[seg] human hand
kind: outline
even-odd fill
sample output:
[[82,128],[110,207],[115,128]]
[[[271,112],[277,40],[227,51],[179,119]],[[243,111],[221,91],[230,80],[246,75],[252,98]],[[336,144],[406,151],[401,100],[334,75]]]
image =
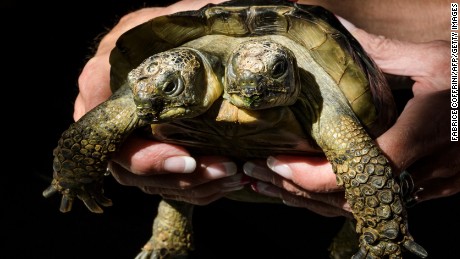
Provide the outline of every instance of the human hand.
[[[387,131],[375,140],[393,164],[397,175],[404,170],[412,174],[416,189],[424,188],[416,194],[418,202],[453,195],[460,192],[460,164],[459,143],[450,141],[450,123],[449,44],[444,41],[434,41],[426,43],[411,43],[388,39],[367,33],[355,27],[346,21],[342,21],[347,28],[356,38],[384,72],[395,75],[408,76],[414,81],[412,91],[414,96],[406,105],[395,124]],[[335,176],[328,161],[321,157],[303,157],[278,156],[270,157],[266,161],[251,161],[244,165],[245,173],[259,180],[252,187],[257,191],[266,195],[281,198],[288,205],[304,207],[326,216],[351,215],[349,206],[345,200],[343,190],[337,186]]]
[[[192,158],[185,148],[177,146],[160,143],[135,136],[131,136],[124,144],[122,148],[109,164],[109,169],[117,181],[124,185],[140,187],[144,191],[151,194],[161,194],[167,198],[179,199],[195,204],[206,204],[221,197],[226,193],[242,188],[245,183],[242,174],[236,174],[236,165],[227,158],[217,156]],[[166,7],[144,8],[128,14],[121,18],[117,25],[103,37],[94,56],[87,62],[78,80],[80,91],[75,101],[74,119],[77,120],[87,112],[105,100],[111,95],[110,86],[110,71],[109,56],[119,36],[131,28],[155,17],[181,11],[197,9],[209,3],[222,1],[184,0]],[[212,185],[208,186],[205,184],[213,180]]]

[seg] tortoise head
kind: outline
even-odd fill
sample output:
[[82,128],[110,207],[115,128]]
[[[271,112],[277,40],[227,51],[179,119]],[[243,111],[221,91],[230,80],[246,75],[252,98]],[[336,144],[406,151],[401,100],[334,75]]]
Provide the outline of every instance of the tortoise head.
[[209,61],[208,56],[196,50],[187,48],[176,48],[150,56],[128,74],[128,78],[129,84],[132,90],[139,118],[150,123],[158,123],[170,121],[176,119],[195,117],[205,112],[212,104],[223,92],[222,85],[215,74]]
[[300,91],[297,63],[293,53],[287,48],[276,42],[266,39],[253,39],[244,42],[239,45],[230,56],[228,62],[225,75],[225,91],[224,98],[228,99],[234,105],[242,108],[255,109],[263,109],[278,106],[291,105],[296,101]]

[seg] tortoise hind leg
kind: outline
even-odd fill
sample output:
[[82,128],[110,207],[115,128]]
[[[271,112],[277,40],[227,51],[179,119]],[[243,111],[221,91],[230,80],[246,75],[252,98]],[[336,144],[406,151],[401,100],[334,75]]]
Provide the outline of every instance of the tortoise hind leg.
[[414,241],[408,230],[407,215],[399,183],[394,176],[390,163],[383,153],[356,120],[348,116],[340,116],[335,118],[334,123],[323,123],[323,140],[322,144],[328,159],[332,164],[337,177],[338,184],[345,187],[345,196],[352,209],[356,222],[356,231],[359,235],[360,250],[351,258],[355,259],[368,258],[402,258],[402,252],[404,248],[422,258],[427,257],[427,252]]
[[151,239],[145,244],[141,252],[136,257],[136,259],[160,259],[173,258],[177,259],[182,258],[187,258],[189,251],[193,250],[192,221],[192,216],[194,205],[182,202],[170,200],[162,200],[158,207],[158,212],[153,224],[153,230]]

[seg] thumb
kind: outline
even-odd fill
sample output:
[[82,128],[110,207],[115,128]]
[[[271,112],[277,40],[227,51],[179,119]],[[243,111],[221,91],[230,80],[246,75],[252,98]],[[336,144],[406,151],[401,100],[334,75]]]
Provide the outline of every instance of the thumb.
[[446,41],[434,41],[422,43],[407,42],[375,35],[358,28],[348,21],[342,18],[337,16],[342,25],[355,37],[367,53],[385,73],[411,77],[416,83],[416,85],[420,84],[424,87],[434,90],[442,90],[449,88],[449,43]]

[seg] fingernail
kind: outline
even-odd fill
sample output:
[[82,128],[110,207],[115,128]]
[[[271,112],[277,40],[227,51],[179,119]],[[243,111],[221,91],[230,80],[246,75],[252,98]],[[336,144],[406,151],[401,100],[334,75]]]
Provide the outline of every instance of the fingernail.
[[211,179],[215,179],[236,174],[237,170],[237,167],[235,163],[231,162],[221,162],[223,163],[218,163],[212,164],[206,167],[206,170],[208,175]]
[[105,171],[104,176],[108,176],[112,174],[113,171],[112,166],[110,161],[107,165],[106,172]]
[[349,31],[354,29],[355,27],[356,29],[356,26],[347,20],[337,15],[336,16],[337,18],[348,31],[349,29]]
[[288,206],[295,207],[300,207],[300,205],[291,201],[287,200],[282,200],[283,203]]
[[290,168],[287,164],[282,163],[272,156],[269,156],[267,159],[267,164],[270,169],[281,176],[287,179],[292,179],[292,172]]
[[184,156],[178,156],[174,157],[171,157],[166,159],[163,164],[164,170],[175,173],[191,173],[195,171],[196,167],[196,161],[192,157]]
[[272,185],[267,184],[259,181],[252,184],[251,183],[251,187],[254,191],[267,196],[272,197],[276,197],[276,198],[280,197],[280,189]]
[[251,162],[246,162],[243,166],[243,172],[247,175],[253,177],[253,173],[255,168],[256,168],[256,164],[255,164]]
[[269,173],[269,170],[265,167],[263,167],[255,163],[248,161],[250,162],[246,162],[243,166],[243,172],[248,176],[257,178],[257,174],[265,174]]

